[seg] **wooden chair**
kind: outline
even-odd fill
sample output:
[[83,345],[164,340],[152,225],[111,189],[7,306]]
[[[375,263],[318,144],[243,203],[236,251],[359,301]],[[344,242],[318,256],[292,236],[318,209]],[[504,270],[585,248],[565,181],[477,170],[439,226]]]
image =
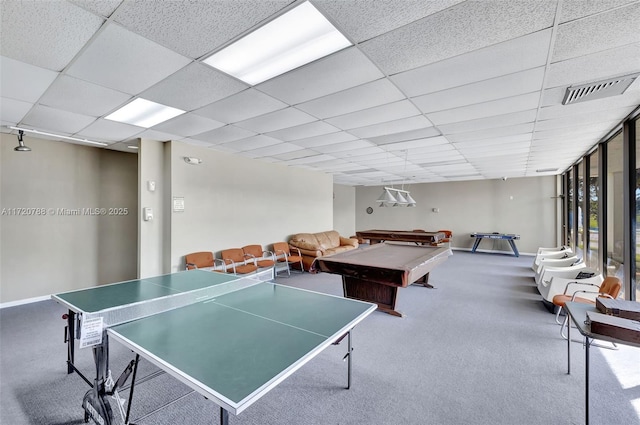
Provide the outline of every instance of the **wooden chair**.
[[258,266],[254,260],[247,257],[241,248],[232,248],[221,251],[222,260],[225,264],[227,268],[227,272],[235,274],[247,274],[256,272],[258,270]]
[[[286,266],[287,273],[290,277],[291,264],[299,264],[300,270],[302,272],[304,272],[304,268],[302,260],[302,256],[298,248],[293,248],[297,253],[292,254],[290,245],[286,242],[277,242],[273,244],[273,251],[275,255],[277,263]],[[278,269],[276,266],[276,277],[277,275]]]
[[215,258],[212,252],[196,252],[185,255],[185,265],[186,270],[201,269],[220,271],[227,271],[223,261]]
[[263,250],[261,245],[253,244],[255,245],[248,245],[243,247],[242,250],[246,256],[253,259],[258,268],[269,268],[274,267],[276,262],[273,252]]
[[[570,282],[568,283],[564,293],[553,297],[553,304],[559,307],[558,312],[556,315],[556,322],[560,324],[559,320],[559,316],[566,302],[576,302],[595,305],[595,298],[600,297],[612,298],[613,299],[617,298],[621,289],[620,279],[614,276],[609,276],[604,279],[597,292],[595,291],[579,290],[572,293],[569,288],[573,284],[577,284],[580,282]],[[568,338],[564,335],[564,329],[566,326],[570,326],[568,313],[565,316],[561,329],[561,334],[564,339]],[[589,294],[594,294],[593,299],[589,298],[577,297],[578,293]],[[598,288],[597,285],[585,283],[579,283],[582,285],[588,285]]]

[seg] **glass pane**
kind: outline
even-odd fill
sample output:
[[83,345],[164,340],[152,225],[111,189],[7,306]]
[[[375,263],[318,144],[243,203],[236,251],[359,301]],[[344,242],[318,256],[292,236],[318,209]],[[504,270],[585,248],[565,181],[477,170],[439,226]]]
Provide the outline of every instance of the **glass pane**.
[[573,191],[573,170],[571,170],[567,173],[568,179],[568,243],[571,248],[575,251],[574,228],[573,220],[574,214]]
[[578,164],[577,189],[577,206],[578,230],[576,251],[575,251],[578,258],[585,258],[584,254],[585,248],[584,242],[585,236],[584,227],[584,213],[583,209],[584,201],[584,162],[582,161]]
[[598,221],[599,217],[598,210],[598,204],[600,197],[600,184],[598,164],[599,155],[599,151],[597,150],[589,156],[589,177],[588,200],[587,206],[588,210],[588,231],[589,239],[588,248],[586,252],[585,260],[588,267],[600,270],[601,266],[598,253],[599,229]]
[[623,255],[624,251],[624,228],[623,217],[624,213],[623,198],[623,138],[622,133],[619,133],[607,143],[607,151],[608,155],[607,164],[607,241],[606,245],[607,249],[607,275],[619,277],[624,286]]
[[638,243],[640,243],[640,238],[638,234],[638,226],[640,222],[638,219],[640,216],[640,134],[640,121],[636,120],[634,124],[636,129],[636,187],[635,191],[636,207],[636,245],[634,254],[636,263],[636,295],[635,300],[640,302],[640,286],[638,278],[638,274],[640,270],[640,258],[639,260],[640,249],[638,249]]

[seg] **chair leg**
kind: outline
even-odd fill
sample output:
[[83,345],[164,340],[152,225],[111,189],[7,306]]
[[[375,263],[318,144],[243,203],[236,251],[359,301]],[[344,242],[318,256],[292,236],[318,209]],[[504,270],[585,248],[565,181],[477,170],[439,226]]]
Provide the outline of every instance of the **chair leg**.
[[566,316],[565,314],[565,318],[561,326],[561,334],[562,338],[566,340],[567,338],[567,337],[564,333],[565,326],[571,326],[568,319],[569,319],[568,313]]
[[556,314],[556,315],[555,319],[556,323],[560,325],[562,324],[559,320],[560,314],[562,310],[562,306],[561,305]]

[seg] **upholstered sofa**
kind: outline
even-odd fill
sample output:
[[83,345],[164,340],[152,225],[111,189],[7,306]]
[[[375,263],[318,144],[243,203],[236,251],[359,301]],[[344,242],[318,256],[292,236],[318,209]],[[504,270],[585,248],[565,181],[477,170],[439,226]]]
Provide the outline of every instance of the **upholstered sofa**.
[[337,231],[332,230],[318,233],[301,233],[293,235],[288,241],[290,246],[299,250],[302,257],[305,270],[313,272],[312,265],[315,258],[355,249],[359,246],[357,239],[346,238],[341,236]]

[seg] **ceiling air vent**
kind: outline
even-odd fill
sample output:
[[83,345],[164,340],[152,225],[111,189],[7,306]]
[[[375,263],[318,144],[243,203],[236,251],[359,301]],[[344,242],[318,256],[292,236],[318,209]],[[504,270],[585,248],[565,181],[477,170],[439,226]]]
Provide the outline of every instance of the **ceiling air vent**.
[[575,86],[571,86],[567,88],[562,104],[565,105],[608,97],[622,94],[633,82],[640,74],[639,72],[634,74],[616,77],[596,82]]

